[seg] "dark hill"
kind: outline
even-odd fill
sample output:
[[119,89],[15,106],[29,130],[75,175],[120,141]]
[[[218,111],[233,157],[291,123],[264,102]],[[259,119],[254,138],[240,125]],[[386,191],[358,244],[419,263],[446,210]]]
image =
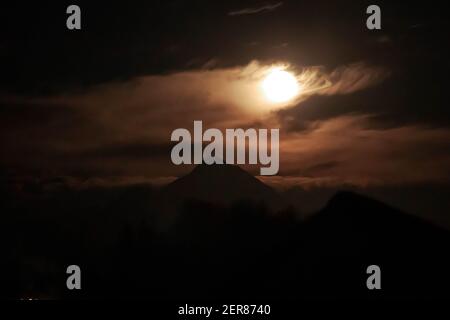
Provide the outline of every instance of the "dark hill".
[[327,247],[334,252],[358,250],[372,250],[390,252],[396,249],[409,252],[428,251],[427,247],[431,244],[434,250],[449,241],[448,232],[420,218],[403,212],[376,200],[351,192],[339,192],[330,199],[326,206],[305,223],[305,228],[315,240],[313,242],[317,245],[324,244],[324,251]]
[[[450,245],[450,235],[448,231],[375,200],[350,192],[338,192],[324,208],[305,222],[302,226],[298,249],[300,254],[295,266],[302,271],[302,284],[313,296],[382,297],[442,297],[447,295],[450,278],[447,271],[450,267],[448,252]],[[366,268],[373,264],[380,266],[382,273],[382,292],[371,292],[365,287]]]
[[240,200],[263,201],[269,205],[282,200],[275,190],[263,183],[253,176],[236,165],[207,165],[203,164],[195,167],[193,171],[168,185],[163,191],[169,201],[181,201],[189,199],[195,199],[218,204],[230,204]]

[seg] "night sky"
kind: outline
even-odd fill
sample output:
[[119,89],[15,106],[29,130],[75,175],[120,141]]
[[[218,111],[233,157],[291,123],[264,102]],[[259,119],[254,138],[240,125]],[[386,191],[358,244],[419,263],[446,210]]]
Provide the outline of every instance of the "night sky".
[[[170,134],[176,127],[192,130],[193,120],[203,120],[205,126],[217,128],[280,128],[280,170],[278,176],[260,177],[263,181],[281,190],[297,187],[312,191],[325,188],[340,189],[348,186],[375,193],[384,200],[450,227],[450,187],[450,112],[448,107],[449,45],[449,22],[444,4],[427,5],[396,1],[377,1],[382,13],[382,30],[366,29],[366,7],[373,2],[339,1],[276,1],[191,1],[99,2],[77,1],[82,13],[82,29],[77,31],[66,29],[67,1],[3,4],[0,13],[0,120],[1,142],[0,170],[2,187],[20,192],[30,180],[44,185],[55,179],[72,188],[86,188],[93,185],[125,185],[137,183],[164,184],[191,170],[190,166],[174,166],[170,160]],[[309,93],[281,108],[269,106],[253,88],[270,66],[279,63],[289,65],[289,70],[308,83]]]

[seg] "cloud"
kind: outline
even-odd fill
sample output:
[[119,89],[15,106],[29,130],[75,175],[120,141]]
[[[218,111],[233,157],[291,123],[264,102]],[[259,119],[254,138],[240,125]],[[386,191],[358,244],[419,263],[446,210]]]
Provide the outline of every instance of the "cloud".
[[377,85],[389,77],[390,73],[387,69],[377,66],[370,66],[363,62],[357,62],[351,64],[338,67],[330,72],[321,66],[316,66],[304,67],[297,71],[297,77],[303,88],[303,97],[308,97],[312,95],[341,95],[353,93]]
[[366,90],[383,81],[388,74],[384,69],[360,63],[339,67],[328,72],[324,67],[304,67],[286,66],[297,75],[305,90],[301,99],[279,109],[267,101],[261,91],[261,80],[273,65],[255,61],[243,67],[183,72],[164,75],[139,77],[129,82],[104,84],[78,94],[63,94],[37,98],[8,98],[1,101],[0,131],[2,138],[1,166],[12,171],[45,176],[69,176],[110,181],[119,177],[125,181],[179,176],[192,168],[173,165],[170,160],[170,133],[177,128],[192,130],[193,120],[202,120],[206,128],[241,128],[256,127],[281,129],[280,179],[287,185],[298,184],[343,184],[374,185],[442,181],[449,178],[449,130],[409,123],[387,127],[375,127],[372,122],[379,115],[375,98],[366,97]]
[[2,135],[2,155],[0,159],[2,166],[18,172],[47,175],[113,176],[147,176],[152,177],[178,175],[188,168],[172,166],[170,159],[170,136],[172,131],[178,128],[192,129],[194,120],[203,120],[205,127],[228,128],[237,127],[249,122],[256,123],[269,106],[260,92],[259,81],[266,67],[253,63],[245,67],[213,70],[201,70],[157,76],[140,77],[128,82],[103,84],[80,93],[68,93],[36,98],[4,97],[1,101],[0,131]]
[[325,95],[342,94],[347,94],[355,92],[377,84],[386,79],[390,74],[390,72],[384,68],[378,67],[368,66],[364,63],[359,62],[359,63],[352,64],[347,66],[343,66],[336,69],[327,76],[330,86],[322,90],[320,93]]
[[370,115],[347,115],[319,121],[312,130],[300,132],[286,133],[280,147],[281,152],[280,175],[285,176],[286,182],[291,185],[314,184],[332,186],[342,185],[373,186],[429,183],[446,183],[450,178],[450,130],[446,128],[433,128],[422,126],[411,125],[385,129],[375,129],[370,127]]
[[283,5],[283,2],[277,2],[277,3],[265,5],[265,6],[250,8],[241,9],[236,11],[232,11],[227,14],[230,16],[236,16],[245,15],[256,14],[275,10]]

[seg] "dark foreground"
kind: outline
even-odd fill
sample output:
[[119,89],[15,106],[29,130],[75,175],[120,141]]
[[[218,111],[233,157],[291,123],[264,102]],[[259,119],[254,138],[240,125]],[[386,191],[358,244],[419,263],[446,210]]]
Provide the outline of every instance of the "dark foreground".
[[[254,299],[351,298],[450,298],[449,232],[376,201],[350,192],[341,192],[335,195],[321,211],[306,220],[298,219],[297,214],[292,208],[271,209],[262,201],[242,200],[227,204],[216,204],[206,201],[188,199],[178,202],[157,190],[140,186],[121,190],[61,191],[52,196],[18,201],[11,196],[2,202],[1,245],[1,297],[14,299],[27,298],[145,298],[161,300],[205,299]],[[82,289],[70,291],[66,287],[66,267],[73,264],[79,265],[82,271]],[[382,291],[367,290],[367,267],[373,264],[380,266]]]

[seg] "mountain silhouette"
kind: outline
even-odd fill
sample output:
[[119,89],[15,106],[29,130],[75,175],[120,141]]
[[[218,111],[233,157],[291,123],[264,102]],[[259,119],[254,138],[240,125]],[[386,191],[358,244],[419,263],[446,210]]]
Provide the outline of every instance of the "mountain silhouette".
[[[441,297],[446,295],[447,287],[450,283],[450,278],[447,271],[450,267],[450,263],[446,253],[450,244],[450,233],[444,229],[378,201],[352,192],[337,192],[328,202],[324,208],[303,223],[297,247],[301,254],[296,266],[303,271],[303,286],[313,295],[322,296],[347,296],[358,297],[365,296],[374,298],[378,296],[366,290],[365,285],[361,280],[364,276],[366,268],[373,264],[380,266],[384,276],[383,281],[388,284],[383,290],[383,297]],[[334,266],[331,274],[329,266]]]
[[[314,246],[323,246],[322,250],[327,250],[335,252],[344,251],[349,252],[353,249],[370,250],[389,252],[395,251],[394,247],[403,251],[407,250],[416,253],[420,250],[432,245],[433,248],[437,248],[444,244],[448,244],[450,239],[447,231],[413,215],[405,213],[384,203],[356,193],[347,191],[342,191],[337,193],[330,199],[325,207],[306,221],[305,228],[314,238]],[[331,243],[329,239],[335,239]]]
[[194,199],[208,202],[216,204],[230,204],[241,200],[260,201],[264,202],[269,205],[276,203],[279,204],[281,199],[277,192],[238,166],[225,164],[221,165],[216,164],[212,165],[202,164],[195,167],[191,172],[169,184],[164,190],[165,195],[172,201],[183,201],[189,199]]
[[[221,300],[247,298],[261,299],[342,298],[414,298],[447,297],[450,284],[448,252],[450,233],[426,221],[366,196],[347,191],[334,194],[322,209],[302,220],[294,209],[272,210],[267,204],[285,204],[281,195],[239,167],[230,165],[200,165],[184,176],[161,189],[140,186],[58,192],[38,205],[31,203],[22,208],[16,204],[2,207],[9,214],[4,216],[0,241],[5,263],[0,265],[0,274],[6,275],[0,293],[0,297],[46,296],[71,298],[110,297],[140,297],[175,300],[213,298]],[[73,261],[88,267],[84,272],[88,285],[76,296],[69,292],[61,278],[66,276],[66,267]],[[381,268],[382,290],[368,290],[366,286],[367,268],[372,264]],[[169,209],[161,203],[173,204]]]

